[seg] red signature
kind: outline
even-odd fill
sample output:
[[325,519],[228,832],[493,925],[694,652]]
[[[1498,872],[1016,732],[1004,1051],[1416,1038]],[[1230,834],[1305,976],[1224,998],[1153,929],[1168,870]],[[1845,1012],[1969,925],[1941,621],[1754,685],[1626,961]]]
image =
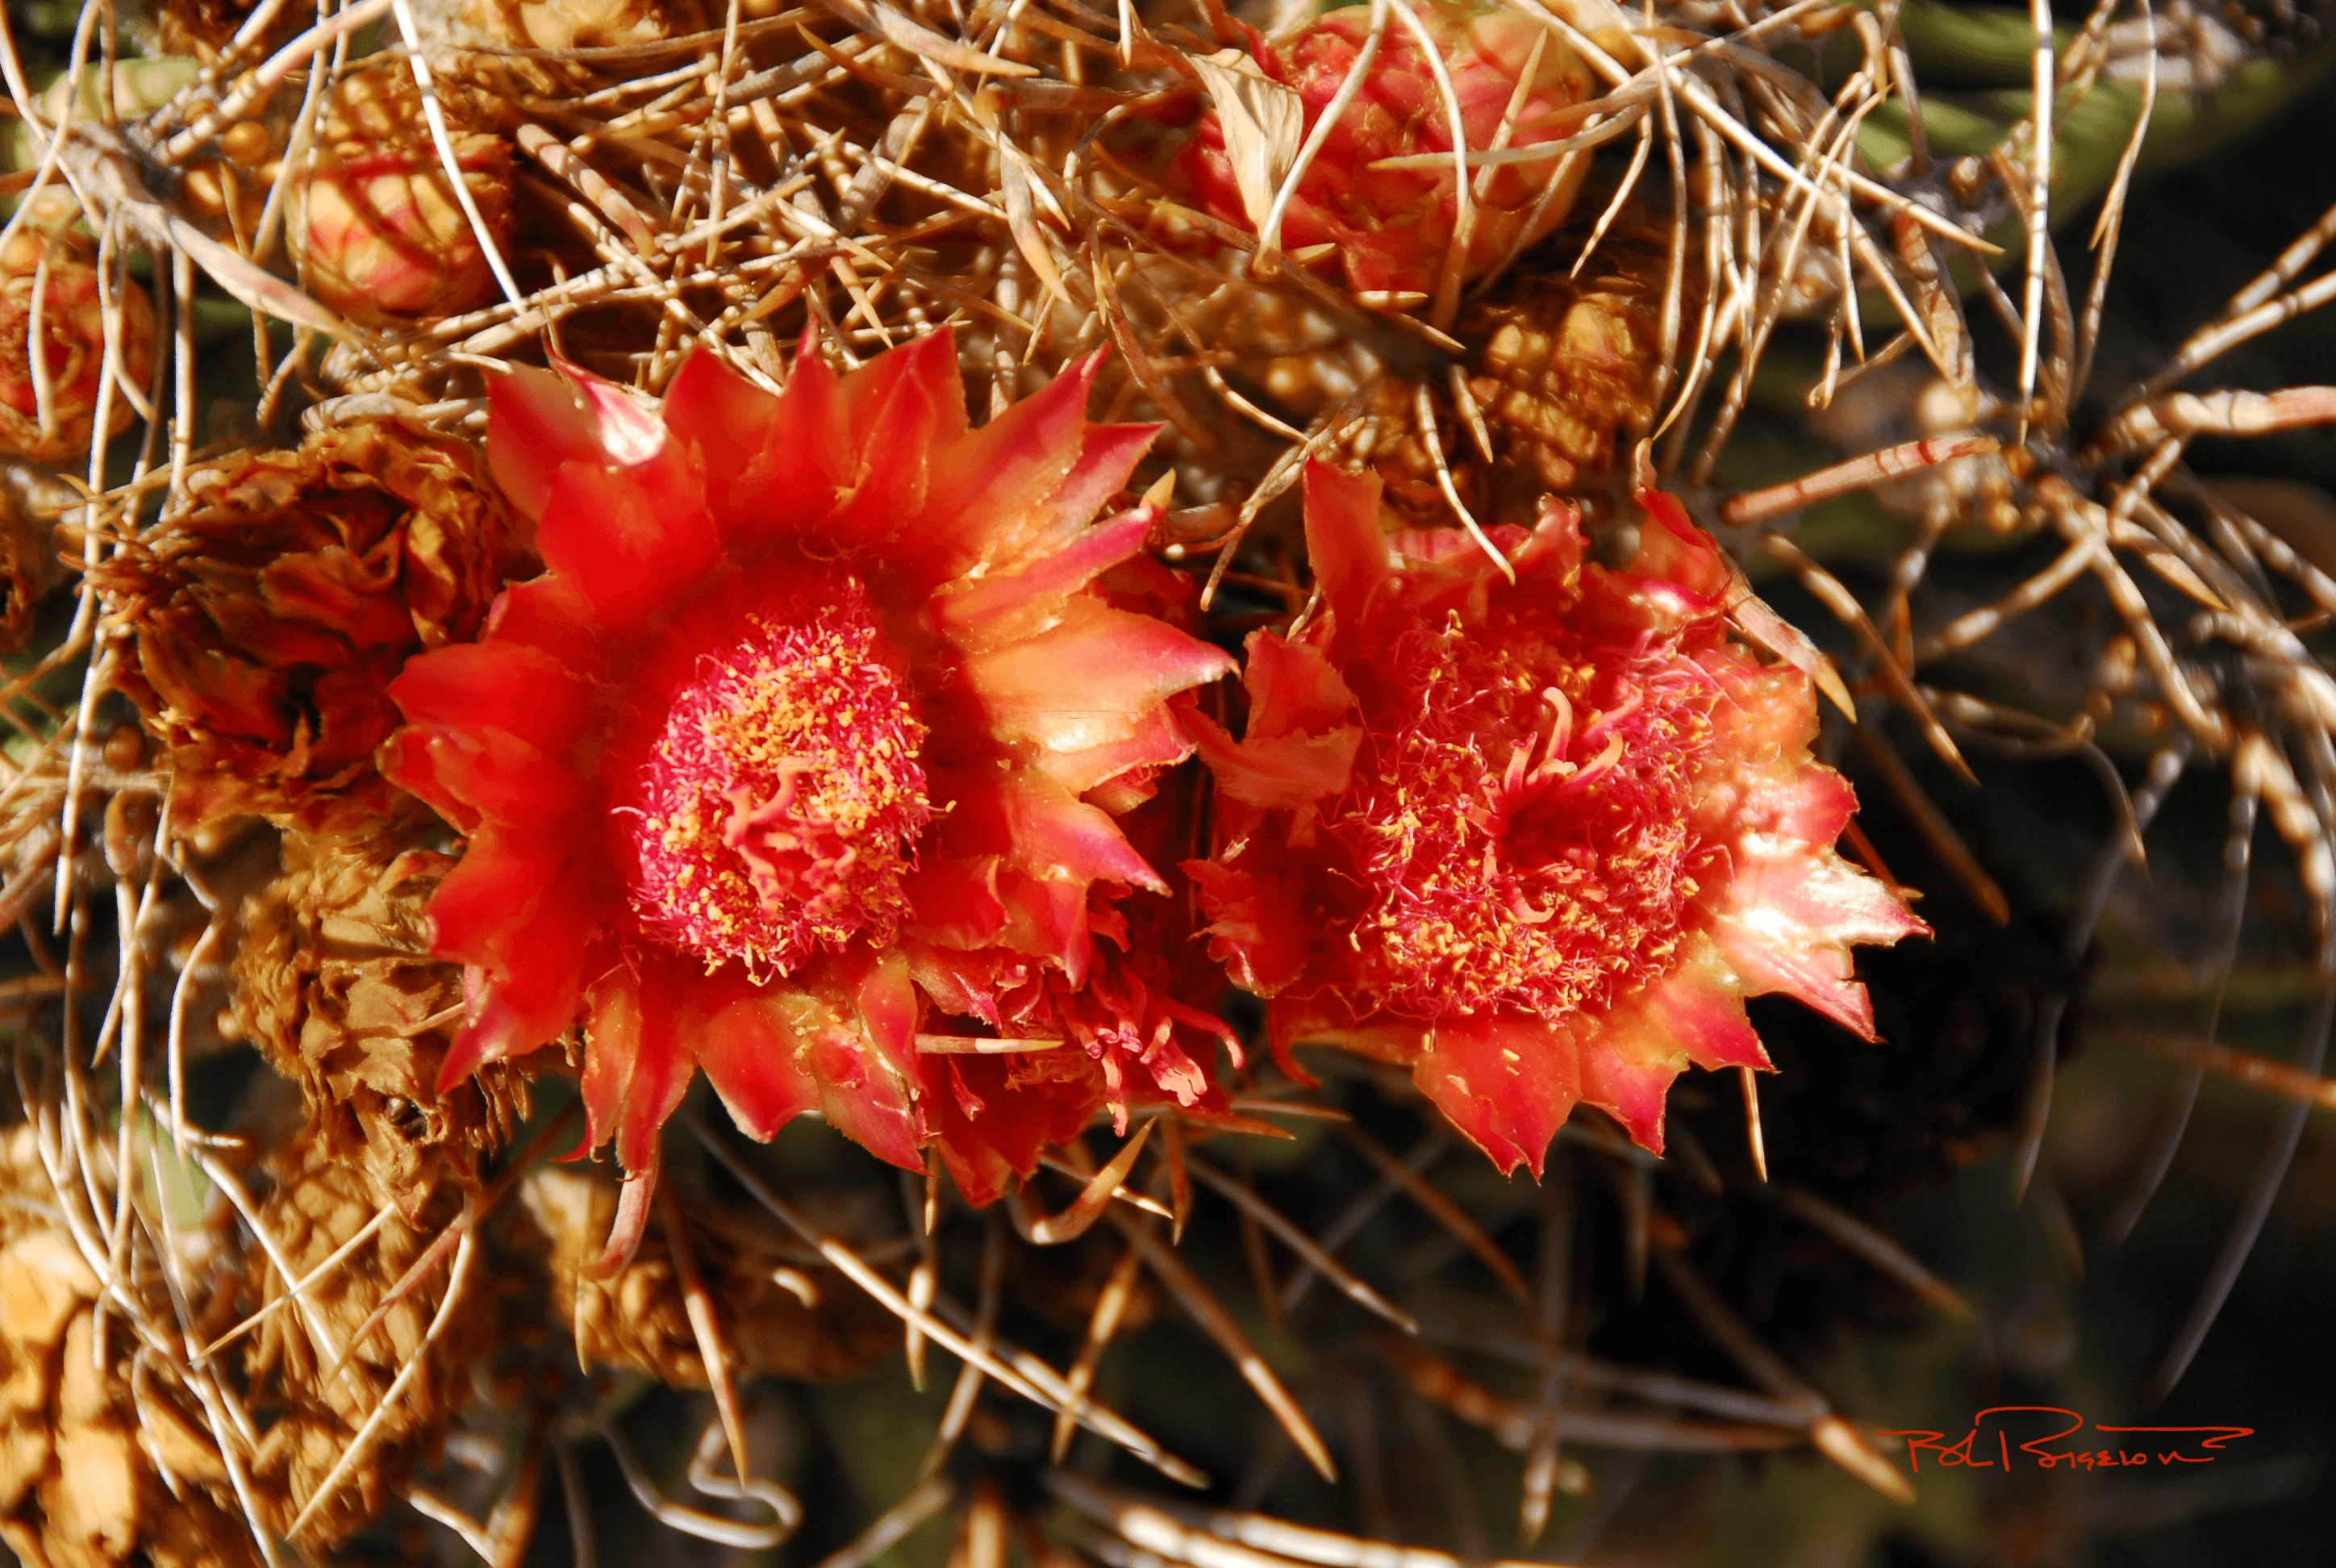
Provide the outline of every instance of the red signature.
[[[2002,1405],[1976,1412],[1969,1430],[1951,1443],[1944,1432],[1907,1430],[1878,1434],[1906,1438],[1910,1467],[1919,1475],[1925,1452],[1942,1467],[2010,1468],[2020,1455],[2040,1468],[2097,1468],[2212,1464],[2225,1443],[2253,1435],[2253,1428],[2233,1426],[2093,1426],[2076,1410],[2050,1407]],[[2112,1440],[2105,1445],[2093,1440],[2093,1433]],[[2015,1445],[2012,1437],[2031,1434]]]

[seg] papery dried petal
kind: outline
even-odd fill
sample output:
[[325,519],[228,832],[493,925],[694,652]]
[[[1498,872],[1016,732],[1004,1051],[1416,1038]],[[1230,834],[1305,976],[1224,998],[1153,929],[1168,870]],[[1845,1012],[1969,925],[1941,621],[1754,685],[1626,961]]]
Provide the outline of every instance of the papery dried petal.
[[[122,1329],[118,1308],[100,1314],[102,1285],[63,1220],[33,1125],[20,1122],[0,1135],[0,1532],[19,1561],[102,1565],[138,1563],[159,1568],[247,1568],[261,1562],[201,1407],[180,1387],[141,1364],[151,1352]],[[236,1309],[235,1290],[229,1289],[195,1302],[198,1332],[219,1332]],[[223,1247],[222,1271],[239,1274],[243,1261]]]
[[[252,1456],[253,1479],[276,1503],[270,1527],[284,1533],[307,1511],[360,1428],[373,1424],[365,1463],[350,1469],[294,1538],[310,1550],[335,1545],[374,1521],[404,1489],[409,1475],[440,1448],[454,1414],[474,1393],[473,1365],[493,1343],[497,1327],[494,1298],[484,1269],[472,1267],[425,1351],[423,1343],[452,1286],[444,1268],[426,1271],[394,1302],[384,1299],[459,1210],[449,1193],[413,1224],[394,1214],[337,1266],[302,1290],[299,1309],[271,1311],[238,1348],[252,1406],[276,1411],[273,1439]],[[277,1153],[275,1188],[258,1216],[297,1279],[316,1271],[372,1222],[379,1203],[362,1169],[343,1160],[326,1141],[301,1138]],[[262,1307],[281,1300],[289,1284],[271,1269],[258,1272]],[[311,1321],[348,1350],[336,1364],[310,1337]],[[385,1305],[384,1320],[361,1342],[355,1332]],[[418,1360],[394,1401],[388,1390]]]
[[526,1079],[512,1067],[495,1066],[440,1096],[439,1073],[458,1025],[463,998],[460,968],[432,958],[425,907],[453,862],[394,836],[340,841],[292,833],[279,849],[281,872],[245,900],[238,922],[231,1001],[237,1026],[277,1071],[298,1085],[318,1144],[361,1164],[375,1191],[416,1222],[442,1181],[471,1182],[481,1156],[502,1146],[529,1113]]
[[[608,1368],[643,1372],[671,1387],[706,1388],[708,1376],[684,1298],[667,1235],[653,1226],[634,1259],[612,1278],[597,1278],[590,1270],[618,1209],[617,1183],[589,1172],[554,1166],[530,1172],[520,1191],[529,1216],[549,1243],[550,1325],[575,1336],[578,1359],[586,1368]],[[751,1371],[790,1379],[836,1380],[863,1372],[899,1346],[898,1321],[832,1269],[803,1263],[793,1250],[715,1204],[691,1203],[681,1207],[691,1258],[715,1307],[721,1340]]]
[[414,654],[474,637],[506,575],[524,563],[508,516],[466,444],[384,420],[332,427],[297,449],[229,459],[190,476],[194,506],[125,544],[94,579],[136,636],[136,653],[115,680],[171,749],[173,819],[184,829],[235,813],[256,813],[310,831],[367,827],[403,808],[375,768],[375,753],[400,722],[388,689]]

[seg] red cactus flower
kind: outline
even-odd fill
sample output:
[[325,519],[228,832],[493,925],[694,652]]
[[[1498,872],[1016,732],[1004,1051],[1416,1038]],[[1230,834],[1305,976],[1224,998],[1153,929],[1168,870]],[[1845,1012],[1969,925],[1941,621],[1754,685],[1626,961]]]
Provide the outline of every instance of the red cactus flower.
[[[1436,291],[1462,214],[1451,158],[1452,112],[1425,50],[1401,21],[1391,19],[1360,86],[1309,167],[1285,215],[1280,235],[1287,248],[1333,242],[1350,287],[1358,290]],[[1468,150],[1493,151],[1506,122],[1508,150],[1562,141],[1582,126],[1582,105],[1596,95],[1587,67],[1547,29],[1516,12],[1439,4],[1418,10],[1449,77]],[[1462,277],[1480,275],[1519,246],[1551,232],[1564,218],[1588,162],[1577,158],[1552,190],[1559,161],[1552,158],[1490,165],[1472,180],[1474,223],[1465,245]],[[1266,76],[1299,93],[1308,135],[1328,110],[1371,34],[1370,7],[1353,5],[1329,12],[1280,44],[1255,44],[1253,57]],[[1252,229],[1218,115],[1205,114],[1181,160],[1202,208],[1225,222]],[[1443,153],[1434,167],[1374,168],[1380,159]]]
[[470,1014],[447,1058],[448,1079],[585,1024],[590,1142],[611,1136],[631,1178],[612,1253],[639,1224],[661,1127],[701,1065],[743,1130],[761,1138],[813,1109],[883,1158],[914,1169],[935,1144],[968,1195],[984,1202],[1105,1105],[1164,1096],[1194,1104],[1208,1082],[1173,1035],[1193,1022],[1128,979],[1111,945],[1126,891],[1162,885],[1113,820],[1151,774],[1192,749],[1166,699],[1231,670],[1231,660],[1156,618],[1114,604],[1104,577],[1138,552],[1154,510],[1144,504],[1091,527],[1096,509],[1122,488],[1155,427],[1088,424],[1081,412],[1100,359],[1090,359],[981,429],[968,431],[951,335],[943,330],[838,379],[808,347],[776,397],[702,354],[684,365],[658,412],[589,374],[517,370],[493,385],[489,459],[550,570],[505,592],[481,642],[415,659],[393,689],[411,722],[388,747],[384,767],[471,836],[467,853],[433,902],[437,954],[467,965]]
[[1855,806],[1847,783],[1807,755],[1817,725],[1808,677],[1796,667],[1760,666],[1726,635],[1732,573],[1670,498],[1641,490],[1647,517],[1634,558],[1616,571],[1590,562],[1573,510],[1549,499],[1533,531],[1495,529],[1513,582],[1457,531],[1381,533],[1378,481],[1314,464],[1306,472],[1306,536],[1327,609],[1292,637],[1261,631],[1248,645],[1246,738],[1194,716],[1202,755],[1217,778],[1219,852],[1188,867],[1201,889],[1216,952],[1242,987],[1269,998],[1270,1037],[1279,1056],[1299,1037],[1326,1037],[1410,1066],[1420,1089],[1503,1168],[1533,1167],[1578,1099],[1611,1111],[1645,1147],[1660,1152],[1666,1089],[1685,1065],[1767,1066],[1741,999],[1782,990],[1872,1039],[1872,1012],[1847,948],[1926,931],[1888,887],[1843,861],[1831,847]]

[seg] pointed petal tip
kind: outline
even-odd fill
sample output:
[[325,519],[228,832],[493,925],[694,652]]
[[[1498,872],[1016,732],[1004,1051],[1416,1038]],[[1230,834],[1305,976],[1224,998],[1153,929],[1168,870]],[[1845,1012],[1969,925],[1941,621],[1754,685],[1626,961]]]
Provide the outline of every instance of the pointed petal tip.
[[1513,1142],[1485,1125],[1464,1125],[1446,1110],[1446,1121],[1483,1154],[1503,1178],[1512,1178],[1522,1165],[1537,1183],[1543,1179],[1548,1149],[1554,1141],[1553,1129],[1548,1141],[1539,1144]]
[[894,351],[906,354],[911,373],[925,378],[936,378],[944,373],[961,383],[953,325],[945,324]]
[[620,1188],[618,1208],[607,1241],[599,1256],[584,1271],[588,1278],[606,1281],[631,1263],[644,1234],[658,1177],[657,1164],[653,1161],[646,1170],[627,1174]]
[[1443,1112],[1448,1123],[1476,1146],[1506,1175],[1523,1163],[1539,1178],[1549,1145],[1587,1086],[1582,1063],[1572,1038],[1531,1015],[1488,1013],[1447,1020],[1428,1031],[1413,1066],[1414,1081]]
[[1358,612],[1370,588],[1388,570],[1388,548],[1377,521],[1383,482],[1376,471],[1354,474],[1319,459],[1308,459],[1302,477],[1304,523],[1309,556],[1334,612],[1347,618]]
[[509,502],[530,522],[540,521],[556,471],[565,461],[595,459],[599,450],[590,421],[567,381],[550,370],[517,365],[488,382],[489,419],[486,449],[490,472]]
[[692,347],[685,356],[667,387],[665,401],[668,406],[674,402],[676,389],[708,382],[724,389],[735,388],[761,393],[751,378],[723,356],[701,344]]
[[1075,376],[1081,392],[1081,407],[1085,406],[1086,394],[1090,392],[1111,352],[1111,346],[1107,342],[1070,366],[1070,374]]
[[435,1092],[442,1099],[462,1086],[489,1059],[490,1032],[482,1019],[473,1018],[463,1024],[453,1039],[442,1062],[434,1086]]
[[1862,983],[1853,982],[1818,998],[1802,995],[1797,998],[1832,1018],[1869,1044],[1880,1044],[1881,1040],[1869,991]]

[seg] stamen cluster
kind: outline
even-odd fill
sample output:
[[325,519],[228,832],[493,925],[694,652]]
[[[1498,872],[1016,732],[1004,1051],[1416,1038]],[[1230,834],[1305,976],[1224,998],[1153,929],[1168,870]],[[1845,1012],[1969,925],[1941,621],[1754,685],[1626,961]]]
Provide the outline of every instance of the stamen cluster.
[[931,816],[919,752],[925,737],[899,674],[884,662],[864,588],[849,578],[797,598],[779,614],[754,613],[730,648],[703,654],[681,687],[667,698],[645,756],[634,765],[630,802],[614,809],[632,820],[628,899],[645,935],[702,956],[710,968],[735,958],[757,973],[786,973],[818,950],[836,950],[857,936],[889,945],[910,905],[902,887],[915,840]]
[[1429,1018],[1507,1006],[1554,1018],[1610,1002],[1623,979],[1663,965],[1678,949],[1683,913],[1718,851],[1689,832],[1689,791],[1713,743],[1709,713],[1718,689],[1700,670],[1670,663],[1660,646],[1599,648],[1538,607],[1525,605],[1473,630],[1456,619],[1400,635],[1379,667],[1389,678],[1388,710],[1407,716],[1366,740],[1352,787],[1325,822],[1327,833],[1354,860],[1368,896],[1357,925],[1369,1002]]

